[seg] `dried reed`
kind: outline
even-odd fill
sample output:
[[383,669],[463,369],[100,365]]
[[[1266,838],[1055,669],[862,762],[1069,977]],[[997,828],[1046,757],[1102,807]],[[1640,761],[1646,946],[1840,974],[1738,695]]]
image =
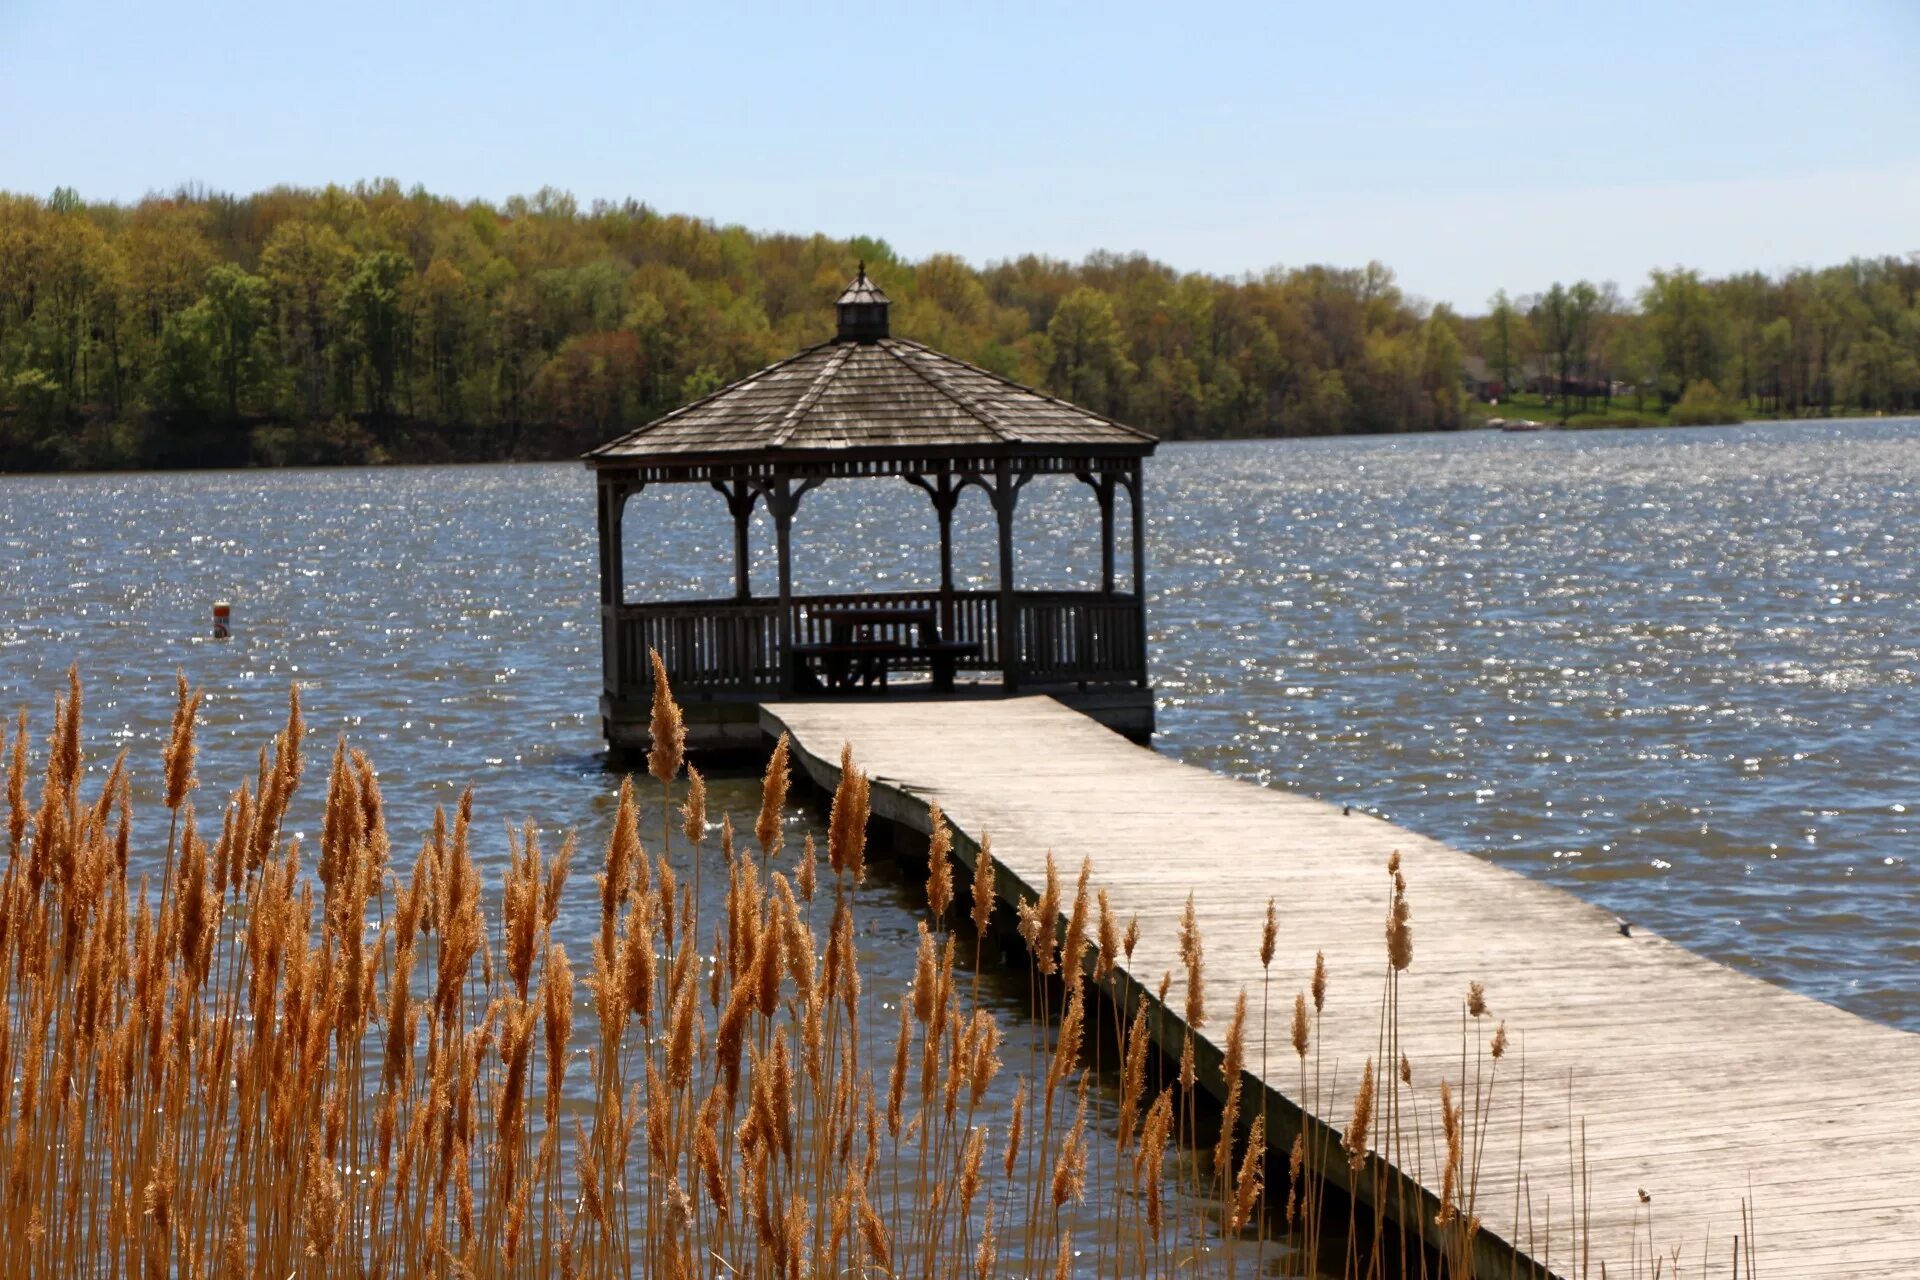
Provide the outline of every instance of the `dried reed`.
[[[710,827],[705,779],[684,765],[684,723],[655,654],[654,748],[647,759],[664,814],[658,850],[643,848],[635,782],[624,781],[595,886],[600,918],[583,980],[555,935],[575,851],[570,834],[550,860],[532,823],[509,829],[502,885],[487,895],[473,848],[473,793],[436,818],[404,878],[392,864],[378,772],[342,740],[332,753],[316,857],[283,827],[303,774],[304,725],[297,695],[257,772],[221,805],[218,837],[196,811],[198,694],[178,679],[159,787],[171,826],[157,886],[130,876],[131,786],[119,760],[86,795],[78,672],[57,700],[37,807],[27,797],[32,755],[24,712],[7,753],[7,852],[0,901],[0,1273],[9,1276],[762,1276],[999,1274],[1016,1242],[1023,1271],[1128,1276],[1236,1265],[1241,1236],[1257,1231],[1256,1272],[1265,1268],[1269,1142],[1287,1144],[1284,1273],[1319,1274],[1323,1204],[1341,1186],[1385,1212],[1390,1167],[1410,1171],[1402,1135],[1415,1077],[1398,1044],[1397,975],[1413,963],[1405,877],[1392,862],[1381,1072],[1368,1060],[1334,1160],[1318,1054],[1329,979],[1323,955],[1290,1011],[1301,1111],[1270,1106],[1265,1013],[1280,916],[1270,902],[1263,931],[1259,1072],[1250,1071],[1247,993],[1237,992],[1221,1058],[1219,1136],[1202,1151],[1194,1135],[1206,1001],[1202,923],[1191,895],[1179,921],[1184,1017],[1130,985],[1140,923],[1120,924],[1084,861],[1066,910],[1050,856],[1043,890],[1017,913],[1036,975],[1043,1053],[1014,1083],[1003,1136],[991,1132],[985,1102],[1001,1066],[1002,1030],[978,998],[979,949],[995,923],[996,865],[984,834],[971,869],[975,984],[964,996],[955,977],[953,833],[936,805],[913,983],[884,1058],[862,1055],[872,1020],[862,998],[853,899],[865,875],[871,785],[846,747],[828,826],[831,914],[823,942],[812,926],[817,856],[810,836],[790,877],[779,869],[790,776],[784,737],[766,769],[754,835],[761,858],[735,856],[730,818],[720,822],[727,891],[717,919],[703,920],[697,877]],[[1476,1071],[1437,1082],[1443,1144],[1437,1218],[1420,1232],[1446,1276],[1472,1274],[1478,1181],[1508,1035],[1500,1022]],[[1116,1098],[1111,1143],[1095,1141],[1101,1071],[1086,1060],[1100,1000],[1112,1009]],[[1387,1274],[1377,1228],[1370,1258],[1348,1247],[1350,1274]],[[1484,987],[1473,983],[1464,1012],[1477,1028],[1489,1011]],[[1177,1078],[1157,1058],[1159,1044],[1180,1046]]]

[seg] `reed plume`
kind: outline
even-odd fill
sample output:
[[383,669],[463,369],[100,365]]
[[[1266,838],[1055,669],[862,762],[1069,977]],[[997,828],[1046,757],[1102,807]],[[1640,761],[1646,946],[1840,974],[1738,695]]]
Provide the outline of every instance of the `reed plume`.
[[929,802],[929,821],[930,833],[928,858],[929,868],[926,890],[929,908],[937,922],[943,922],[953,895],[951,855],[952,835],[937,800]]
[[1458,1199],[1464,1155],[1463,1103],[1455,1103],[1448,1081],[1443,1076],[1439,1088],[1439,1099],[1446,1149],[1439,1213],[1436,1219],[1437,1225],[1445,1226],[1451,1224],[1458,1215]]
[[1265,1151],[1265,1122],[1263,1116],[1256,1116],[1253,1121],[1234,1186],[1233,1206],[1230,1218],[1230,1229],[1236,1232],[1243,1230],[1252,1218],[1255,1202],[1262,1190],[1262,1174]]
[[1413,933],[1410,921],[1410,908],[1406,895],[1404,879],[1396,869],[1394,873],[1395,888],[1386,925],[1386,938],[1389,963],[1394,972],[1404,971],[1411,965],[1413,953]]
[[8,802],[9,865],[17,856],[28,821],[25,790],[28,767],[27,739],[28,735],[28,712],[23,708],[19,711],[10,759],[7,788]]
[[778,739],[765,771],[762,788],[762,805],[755,827],[755,835],[764,859],[769,862],[779,854],[783,845],[784,831],[782,817],[790,786],[789,737],[784,731]]
[[870,807],[869,782],[866,775],[856,768],[851,744],[845,744],[841,752],[840,776],[832,802],[829,819],[829,865],[837,875],[850,877],[855,884],[864,883],[866,838]]
[[1343,1136],[1342,1145],[1348,1155],[1350,1165],[1356,1172],[1363,1167],[1370,1149],[1370,1136],[1375,1098],[1375,1085],[1373,1063],[1370,1057],[1366,1062],[1361,1083],[1354,1096],[1352,1116]]
[[1180,957],[1186,969],[1185,1021],[1188,1028],[1194,1030],[1203,1029],[1206,1021],[1204,983],[1204,949],[1195,911],[1193,894],[1189,892],[1179,928]]
[[649,649],[652,680],[652,698],[650,724],[651,745],[648,752],[647,763],[649,773],[663,784],[670,784],[677,775],[684,760],[685,742],[685,726],[681,709],[673,698],[666,666],[657,649]]
[[995,875],[990,834],[983,834],[973,874],[973,902],[971,920],[977,934],[984,935],[987,931],[996,901],[995,890]]
[[682,831],[690,843],[697,846],[704,841],[707,829],[706,780],[700,769],[687,765],[688,785],[686,796],[680,810],[682,818]]
[[1084,980],[1083,959],[1087,944],[1087,927],[1091,904],[1090,881],[1092,866],[1091,857],[1084,858],[1077,879],[1073,904],[1069,913],[1067,930],[1061,946],[1061,966],[1065,983],[1070,991],[1078,991]]
[[1247,1011],[1247,994],[1243,990],[1238,994],[1234,1013],[1229,1025],[1221,1072],[1225,1092],[1219,1135],[1214,1152],[1215,1167],[1222,1179],[1226,1179],[1232,1171],[1232,1154],[1243,1086],[1243,1074],[1245,1067],[1244,1029]]
[[1120,960],[1121,943],[1117,924],[1112,912],[1107,889],[1103,886],[1097,893],[1098,912],[1096,965],[1093,976],[1096,983],[1103,981],[1111,976]]
[[194,773],[195,748],[194,743],[194,728],[202,696],[200,691],[189,692],[185,674],[177,672],[177,695],[169,737],[163,756],[165,782],[164,803],[168,809],[177,810],[195,784]]

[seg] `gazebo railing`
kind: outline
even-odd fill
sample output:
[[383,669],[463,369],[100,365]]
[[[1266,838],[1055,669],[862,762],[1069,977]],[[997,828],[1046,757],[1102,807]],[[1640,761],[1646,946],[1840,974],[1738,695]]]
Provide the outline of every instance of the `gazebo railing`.
[[1133,598],[1086,593],[1022,593],[1016,593],[1016,627],[1021,662],[1020,679],[1033,684],[1068,683],[1104,683],[1145,678],[1139,605]]
[[[796,645],[822,645],[834,640],[833,612],[861,608],[933,609],[943,641],[979,646],[954,662],[961,671],[1010,674],[1019,687],[1145,685],[1146,671],[1141,607],[1136,596],[1098,592],[1015,592],[1013,635],[1018,650],[1011,674],[1001,652],[1000,595],[997,591],[958,591],[949,595],[929,590],[809,595],[791,600],[790,633]],[[613,606],[605,629],[607,693],[620,701],[636,701],[651,695],[650,649],[659,649],[677,692],[691,696],[772,697],[785,692],[790,669],[782,644],[780,605],[776,600],[658,602]],[[876,639],[900,641],[908,650],[896,665],[925,668],[927,661],[912,655],[918,624],[890,619],[872,624],[867,634]]]
[[607,633],[612,650],[605,665],[610,677],[607,692],[617,698],[642,696],[652,689],[649,650],[659,650],[675,689],[689,693],[777,694],[782,688],[784,667],[780,647],[778,602],[759,601],[675,602],[618,605]]

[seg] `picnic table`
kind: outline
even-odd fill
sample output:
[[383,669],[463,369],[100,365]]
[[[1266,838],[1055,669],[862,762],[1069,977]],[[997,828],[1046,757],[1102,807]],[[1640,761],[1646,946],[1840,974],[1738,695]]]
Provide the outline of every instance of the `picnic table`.
[[808,680],[832,690],[878,687],[885,688],[890,670],[925,662],[930,670],[935,691],[952,691],[958,660],[979,654],[978,643],[947,641],[940,636],[937,610],[931,606],[887,605],[826,607],[809,610],[809,618],[827,623],[828,639],[794,646],[794,655],[803,683]]

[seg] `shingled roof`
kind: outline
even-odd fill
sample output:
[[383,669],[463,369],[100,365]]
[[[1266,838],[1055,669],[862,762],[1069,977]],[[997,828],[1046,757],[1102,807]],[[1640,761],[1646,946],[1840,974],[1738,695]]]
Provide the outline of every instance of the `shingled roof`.
[[841,331],[834,339],[802,351],[588,452],[586,460],[596,465],[715,456],[782,456],[855,451],[925,451],[972,455],[1062,448],[1145,453],[1157,442],[1152,436],[909,340],[886,336],[886,297],[862,272],[838,302],[882,310],[876,325],[869,310],[853,325],[843,308]]

